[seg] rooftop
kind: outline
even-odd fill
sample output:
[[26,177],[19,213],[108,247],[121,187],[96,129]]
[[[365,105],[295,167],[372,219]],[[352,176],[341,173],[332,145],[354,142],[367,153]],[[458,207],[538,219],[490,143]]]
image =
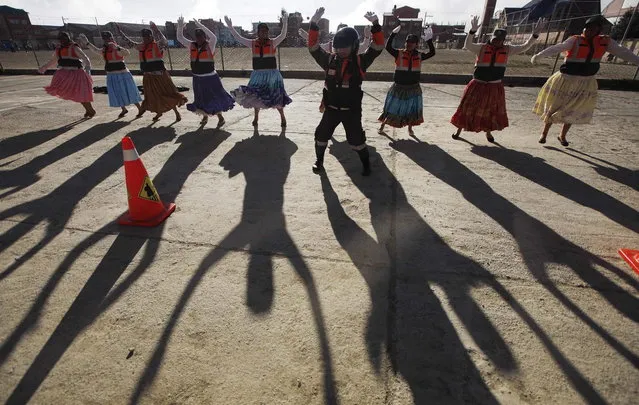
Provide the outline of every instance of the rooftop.
[[24,10],[22,9],[18,9],[8,6],[4,5],[0,5],[0,14],[15,15],[25,16],[29,14]]

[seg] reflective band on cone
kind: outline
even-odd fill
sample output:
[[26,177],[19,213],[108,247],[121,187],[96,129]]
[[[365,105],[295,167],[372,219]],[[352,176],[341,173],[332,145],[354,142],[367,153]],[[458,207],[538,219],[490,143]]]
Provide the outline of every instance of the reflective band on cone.
[[140,158],[139,157],[136,148],[128,150],[123,150],[123,157],[125,162],[130,161],[134,161]]

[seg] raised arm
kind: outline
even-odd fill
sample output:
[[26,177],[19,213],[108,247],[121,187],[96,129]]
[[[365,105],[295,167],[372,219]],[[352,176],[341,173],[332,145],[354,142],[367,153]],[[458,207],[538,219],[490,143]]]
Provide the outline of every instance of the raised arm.
[[168,42],[166,38],[153,21],[150,21],[150,26],[153,33],[154,38],[157,43],[159,47],[164,49],[168,48]]
[[87,73],[91,74],[91,62],[87,55],[85,54],[78,44],[74,44],[73,46],[78,56],[83,63],[84,68]]
[[191,45],[191,41],[185,38],[183,33],[184,27],[184,19],[181,15],[178,19],[177,35],[177,39],[179,43],[183,45],[184,47],[189,48]]
[[252,45],[252,40],[242,37],[235,29],[232,24],[232,23],[231,19],[227,16],[225,16],[225,21],[233,37],[241,44],[245,46],[250,48]]
[[273,39],[273,46],[277,47],[286,38],[288,25],[288,15],[289,14],[285,13],[282,15],[283,21],[282,30],[280,34],[277,37]]
[[127,35],[123,33],[119,25],[116,23],[115,25],[116,29],[116,33],[122,37],[124,46],[128,48],[138,48],[143,44],[134,41],[127,36]]
[[38,71],[40,74],[44,74],[47,70],[56,65],[58,57],[57,54],[57,50],[53,50],[55,51],[52,54],[51,59],[44,65],[39,68]]
[[381,26],[379,23],[378,17],[373,12],[366,12],[365,18],[371,22],[372,24],[371,32],[373,41],[364,54],[360,56],[362,70],[366,71],[377,57],[380,55],[384,48],[384,37]]
[[477,55],[478,55],[481,49],[481,45],[473,43],[474,36],[480,26],[478,17],[474,16],[471,21],[471,28],[465,40],[463,49],[465,49]]
[[371,43],[371,30],[370,26],[367,25],[364,29],[364,37],[359,47],[359,52],[358,52],[360,55],[365,53],[370,45]]
[[205,33],[209,40],[209,46],[213,52],[215,50],[217,41],[217,36],[203,24],[199,21],[195,19],[194,18],[194,22],[198,28],[202,29]]
[[321,18],[324,12],[324,8],[322,7],[317,9],[310,21],[310,27],[308,35],[308,48],[311,55],[324,71],[328,69],[329,57],[329,53],[320,46],[319,41],[319,27],[318,22]]
[[103,53],[101,48],[99,48],[90,42],[88,38],[87,38],[85,34],[81,34],[80,33],[78,42],[80,46],[89,48],[95,55],[99,56],[103,56]]
[[387,38],[385,49],[395,58],[397,58],[399,51],[392,46],[392,44],[397,34],[401,29],[401,25],[398,25],[398,26],[394,28],[391,34],[388,39]]
[[[300,28],[298,32],[301,38],[305,40],[308,43],[309,34],[304,29]],[[332,43],[328,42],[326,43],[320,44],[320,47],[327,52],[331,53],[331,44]],[[361,51],[360,49],[360,53],[364,53]]]
[[544,57],[553,55],[570,50],[574,47],[575,37],[571,37],[562,43],[551,46],[536,54],[532,56],[531,61],[534,64],[537,58]]
[[533,31],[531,35],[526,42],[522,45],[517,46],[517,45],[508,45],[509,54],[518,54],[523,53],[529,50],[534,44],[536,40],[539,36],[539,33],[542,32],[546,25],[546,21],[540,18],[533,26]]
[[433,36],[433,32],[431,27],[428,27],[424,32],[422,38],[426,43],[429,49],[428,53],[421,52],[420,57],[421,55],[421,60],[423,61],[432,57],[436,55],[436,50],[434,44],[432,40]]
[[639,65],[639,55],[635,55],[631,50],[618,44],[615,40],[609,39],[609,44],[607,48],[608,52],[626,61],[634,64]]

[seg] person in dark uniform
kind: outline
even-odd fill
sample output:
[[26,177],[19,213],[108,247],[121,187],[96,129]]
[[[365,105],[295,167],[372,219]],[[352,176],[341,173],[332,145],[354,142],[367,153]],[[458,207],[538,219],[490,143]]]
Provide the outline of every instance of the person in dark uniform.
[[335,128],[341,123],[344,127],[349,145],[358,153],[363,165],[363,175],[368,176],[371,171],[365,133],[361,124],[362,112],[362,100],[363,94],[361,86],[366,70],[381,53],[384,48],[384,37],[377,16],[369,11],[365,16],[372,24],[372,33],[373,39],[367,51],[363,55],[358,55],[359,37],[357,31],[350,27],[343,27],[335,35],[333,42],[333,52],[330,53],[321,48],[319,41],[319,29],[318,22],[324,13],[324,8],[319,8],[311,19],[308,42],[309,52],[326,73],[322,100],[325,107],[321,120],[315,131],[316,162],[313,166],[313,172],[318,173],[323,172],[324,156],[329,140],[333,135]]

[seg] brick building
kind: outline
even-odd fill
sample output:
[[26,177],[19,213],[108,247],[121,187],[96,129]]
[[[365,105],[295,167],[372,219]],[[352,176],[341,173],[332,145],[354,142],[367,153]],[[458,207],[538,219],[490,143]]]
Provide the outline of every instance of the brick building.
[[393,47],[400,48],[404,45],[407,35],[412,34],[422,37],[421,36],[423,25],[423,19],[418,17],[420,9],[414,8],[407,6],[400,7],[394,6],[392,12],[387,12],[383,14],[382,29],[386,38],[391,34],[393,30],[398,24],[402,26],[400,33],[397,36],[393,44]]

